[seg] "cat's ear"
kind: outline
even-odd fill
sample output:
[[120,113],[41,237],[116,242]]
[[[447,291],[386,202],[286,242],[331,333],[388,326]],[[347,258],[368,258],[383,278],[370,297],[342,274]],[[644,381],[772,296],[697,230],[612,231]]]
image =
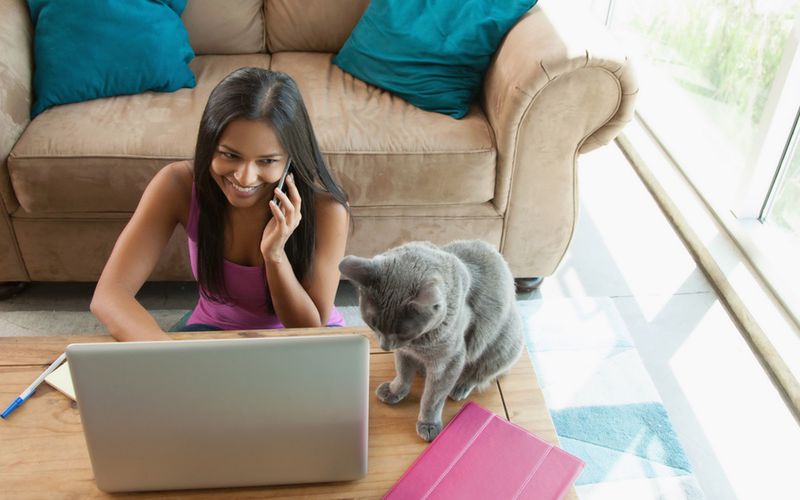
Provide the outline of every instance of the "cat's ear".
[[371,282],[375,271],[375,263],[370,259],[349,255],[340,260],[338,267],[343,276],[353,282],[359,285],[365,286]]
[[421,286],[412,302],[416,305],[423,309],[427,309],[443,302],[444,298],[441,281],[436,279],[432,279],[427,281]]

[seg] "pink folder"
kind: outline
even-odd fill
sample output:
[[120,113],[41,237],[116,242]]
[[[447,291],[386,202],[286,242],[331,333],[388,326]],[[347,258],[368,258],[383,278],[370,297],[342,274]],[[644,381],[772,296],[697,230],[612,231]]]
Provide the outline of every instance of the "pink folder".
[[470,401],[456,415],[384,497],[384,499],[533,499],[540,500],[561,499],[585,465],[580,459],[540,439],[521,427],[502,418]]

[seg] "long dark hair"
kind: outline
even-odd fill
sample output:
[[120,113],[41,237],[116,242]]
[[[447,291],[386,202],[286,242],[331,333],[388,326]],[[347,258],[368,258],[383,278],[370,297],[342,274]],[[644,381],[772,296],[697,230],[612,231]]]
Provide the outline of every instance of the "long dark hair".
[[[223,277],[224,232],[228,203],[225,196],[211,175],[211,163],[224,128],[232,121],[239,118],[263,121],[271,125],[292,162],[295,183],[302,200],[300,223],[286,243],[285,251],[298,280],[302,280],[310,269],[315,246],[316,223],[314,194],[321,191],[327,192],[337,201],[349,209],[346,194],[333,177],[321,154],[307,111],[295,82],[288,74],[253,67],[244,67],[226,76],[211,92],[200,123],[194,159],[194,175],[200,212],[198,227],[198,257],[197,270],[201,293],[218,302],[226,302],[230,299]],[[272,310],[271,298],[267,293],[267,309]]]

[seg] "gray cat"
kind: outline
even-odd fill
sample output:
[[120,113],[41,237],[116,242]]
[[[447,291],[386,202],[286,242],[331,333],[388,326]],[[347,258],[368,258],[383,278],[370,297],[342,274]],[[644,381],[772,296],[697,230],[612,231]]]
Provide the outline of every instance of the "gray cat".
[[465,399],[476,388],[483,389],[512,366],[521,354],[523,345],[522,320],[516,307],[513,277],[503,257],[487,243],[476,240],[454,242],[440,248],[428,242],[412,242],[390,250],[371,259],[347,256],[338,264],[342,274],[357,286],[362,318],[375,333],[383,350],[394,350],[396,373],[394,380],[382,384],[375,393],[383,403],[396,404],[408,395],[414,374],[418,372],[426,376],[416,428],[420,438],[430,442],[442,429],[441,413],[447,396],[458,401]]

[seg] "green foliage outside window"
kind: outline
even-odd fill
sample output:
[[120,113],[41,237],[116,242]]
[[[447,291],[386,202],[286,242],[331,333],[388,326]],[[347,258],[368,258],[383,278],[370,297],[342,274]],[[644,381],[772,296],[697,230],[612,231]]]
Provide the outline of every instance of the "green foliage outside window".
[[[649,56],[654,62],[667,69],[671,77],[690,93],[716,102],[735,113],[721,113],[719,107],[707,109],[716,123],[731,137],[731,144],[744,154],[762,119],[771,119],[763,116],[773,83],[780,67],[787,41],[800,12],[800,0],[677,0],[671,3],[647,2],[639,5],[630,26],[647,40]],[[800,235],[800,147],[796,147],[776,194],[768,220]]]
[[658,14],[635,20],[635,29],[648,35],[658,46],[650,56],[662,62],[691,68],[695,78],[678,79],[689,90],[736,107],[742,116],[757,124],[761,118],[773,81],[776,75],[793,22],[800,8],[800,0],[779,1],[732,0],[690,1],[676,8],[675,4]]

